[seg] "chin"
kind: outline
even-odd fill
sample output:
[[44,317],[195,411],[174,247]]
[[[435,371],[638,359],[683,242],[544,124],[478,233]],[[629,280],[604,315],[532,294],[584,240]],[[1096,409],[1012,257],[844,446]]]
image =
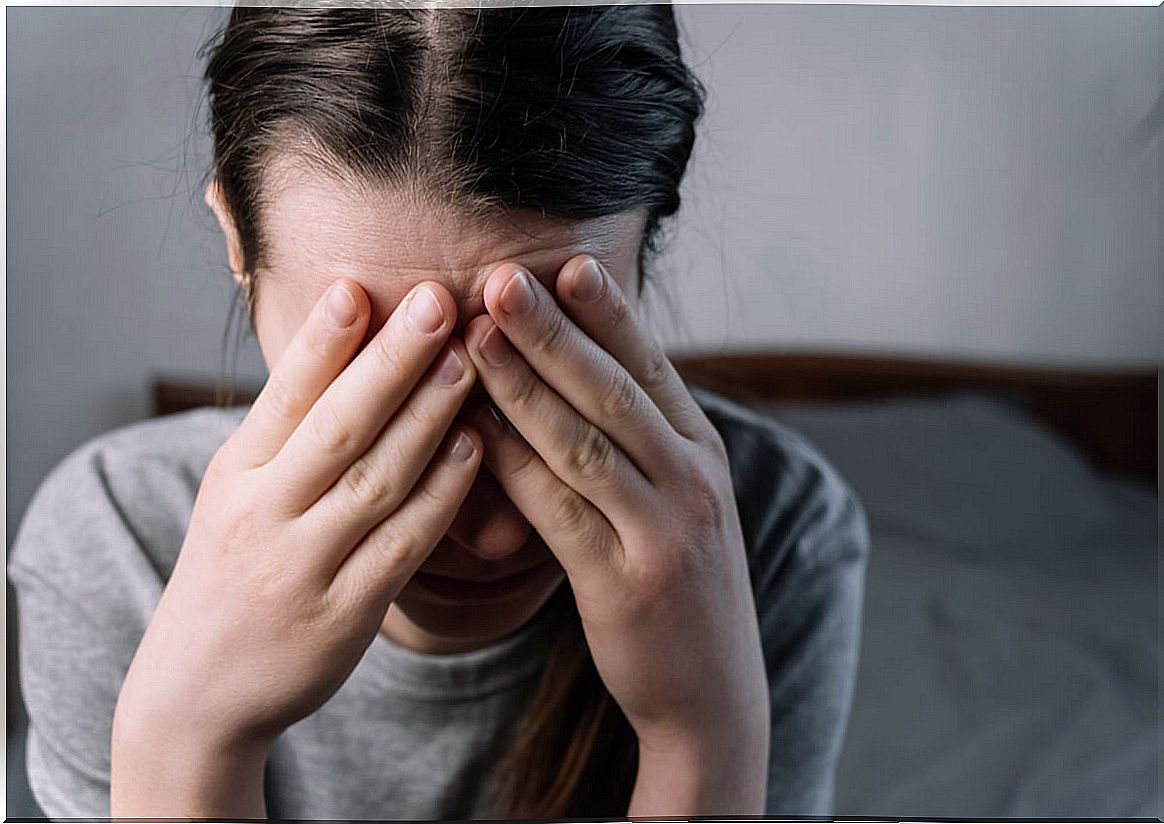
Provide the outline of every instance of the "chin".
[[450,647],[481,646],[500,640],[526,624],[543,606],[565,578],[564,572],[555,559],[550,560],[512,580],[501,581],[494,584],[470,582],[418,573],[395,598],[394,605],[416,629]]

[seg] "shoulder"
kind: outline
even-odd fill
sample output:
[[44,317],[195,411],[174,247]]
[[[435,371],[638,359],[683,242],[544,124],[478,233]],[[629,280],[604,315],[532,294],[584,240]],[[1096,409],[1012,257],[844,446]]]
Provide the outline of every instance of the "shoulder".
[[96,461],[116,461],[127,467],[146,465],[194,466],[205,465],[238,425],[250,407],[242,406],[220,408],[207,406],[182,412],[134,422],[95,436],[77,448],[57,467],[57,472]]
[[94,493],[99,491],[113,498],[120,505],[132,506],[134,501],[167,492],[172,484],[197,487],[212,456],[242,420],[248,407],[205,407],[128,424],[95,436],[74,449],[47,474],[33,498],[33,503],[64,497],[79,505],[85,502],[70,493],[78,491]]
[[53,818],[108,816],[109,739],[114,711],[123,680],[177,558],[200,479],[210,459],[246,411],[209,407],[123,426],[91,438],[68,453],[41,481],[23,517],[8,554],[8,574],[15,590],[19,626],[21,687],[29,719],[27,762],[30,785],[39,804]]
[[692,386],[689,391],[724,440],[751,569],[757,590],[766,589],[772,575],[791,562],[802,567],[839,567],[862,563],[868,551],[868,530],[864,510],[852,488],[819,450],[805,436],[772,417],[708,391]]
[[128,424],[95,436],[74,449],[55,465],[38,486],[25,513],[10,554],[10,566],[36,567],[77,562],[76,556],[82,539],[93,547],[116,537],[129,540],[151,554],[153,563],[167,574],[175,559],[201,479],[212,456],[241,421],[248,407],[202,408]]

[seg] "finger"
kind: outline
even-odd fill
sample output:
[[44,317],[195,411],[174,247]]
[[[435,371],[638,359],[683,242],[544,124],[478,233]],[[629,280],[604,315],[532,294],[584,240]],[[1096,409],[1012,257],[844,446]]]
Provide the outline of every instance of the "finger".
[[652,489],[649,481],[610,438],[553,391],[507,341],[504,334],[488,315],[483,315],[473,319],[465,330],[465,342],[477,367],[479,378],[487,393],[513,426],[562,481],[613,518],[628,516],[650,502]]
[[473,411],[471,421],[482,435],[485,464],[498,481],[506,495],[517,507],[555,555],[572,582],[576,584],[589,575],[601,574],[621,563],[623,556],[616,530],[603,513],[589,501],[561,480],[539,455],[517,435],[508,429],[489,404],[482,404]]
[[459,425],[450,432],[442,449],[400,507],[367,535],[346,558],[336,572],[332,586],[334,592],[348,603],[365,603],[370,599],[393,600],[448,530],[472,485],[481,462],[482,450],[479,436],[468,427]]
[[430,281],[416,286],[394,310],[382,328],[324,392],[271,463],[283,486],[280,505],[289,516],[305,512],[370,445],[390,417],[394,415],[445,343],[453,327],[456,306],[444,286]]
[[561,311],[552,295],[535,279],[516,264],[504,264],[491,274],[483,293],[490,315],[527,362],[559,395],[593,425],[606,434],[625,452],[645,476],[657,482],[672,476],[676,469],[674,461],[674,430],[652,400],[622,365],[592,340]]
[[579,255],[564,263],[556,282],[555,292],[564,310],[594,341],[622,365],[649,396],[676,431],[693,441],[700,441],[709,434],[710,423],[697,404],[658,341],[630,304],[617,283],[593,256]]
[[[335,483],[303,516],[319,524],[314,534],[326,534],[330,545],[351,549],[373,528],[397,509],[409,494],[432,459],[474,383],[476,374],[462,342],[451,338],[413,392],[379,434],[367,451],[350,465]],[[346,551],[339,556],[321,560],[332,574],[346,555]]]
[[253,468],[265,464],[275,456],[321,395],[349,361],[363,338],[370,315],[368,298],[358,284],[341,277],[320,297],[276,363],[262,389],[231,439],[226,451],[243,466]]

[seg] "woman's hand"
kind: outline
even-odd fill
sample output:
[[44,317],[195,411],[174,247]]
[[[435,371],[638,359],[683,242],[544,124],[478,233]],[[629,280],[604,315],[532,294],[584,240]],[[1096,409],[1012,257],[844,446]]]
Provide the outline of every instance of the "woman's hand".
[[762,814],[767,776],[769,721],[767,686],[745,551],[723,442],[615,283],[590,257],[578,256],[565,264],[556,281],[557,299],[516,264],[503,264],[491,274],[484,291],[488,314],[471,320],[464,337],[486,390],[521,438],[483,409],[473,418],[484,438],[486,464],[563,565],[569,579],[597,670],[640,738],[640,769],[630,813],[639,815]]
[[455,324],[456,305],[444,287],[432,282],[418,285],[353,361],[369,320],[369,300],[359,285],[347,280],[342,287],[356,301],[346,317],[331,314],[326,293],[286,349],[244,421],[213,457],[203,479],[176,566],[131,664],[116,707],[112,747],[111,808],[113,816],[263,816],[262,767],[269,746],[285,728],[319,708],[346,680],[378,632],[390,603],[449,527],[476,475],[482,452],[479,436],[466,427],[449,428],[476,378],[463,344],[448,337]]

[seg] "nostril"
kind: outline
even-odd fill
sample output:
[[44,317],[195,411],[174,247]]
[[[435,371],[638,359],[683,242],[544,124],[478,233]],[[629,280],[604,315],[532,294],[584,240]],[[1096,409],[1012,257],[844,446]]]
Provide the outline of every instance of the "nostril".
[[532,531],[531,525],[522,518],[505,515],[499,515],[490,519],[488,523],[478,523],[465,528],[458,518],[449,529],[448,535],[468,552],[485,560],[492,561],[501,560],[514,554],[525,545]]
[[447,532],[448,536],[471,553],[485,560],[499,560],[515,553],[527,543],[533,527],[507,496],[494,476],[483,468]]

